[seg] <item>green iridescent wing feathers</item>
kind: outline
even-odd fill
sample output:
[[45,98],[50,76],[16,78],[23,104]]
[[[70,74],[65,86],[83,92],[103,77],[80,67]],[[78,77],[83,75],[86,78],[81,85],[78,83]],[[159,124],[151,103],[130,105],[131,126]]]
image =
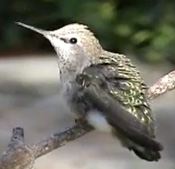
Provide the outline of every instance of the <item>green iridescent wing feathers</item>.
[[[107,65],[103,67],[103,72],[102,72],[105,76],[109,85],[108,86],[110,95],[120,101],[120,102],[124,107],[130,113],[137,118],[140,122],[144,123],[150,127],[150,130],[153,130],[154,126],[154,118],[150,109],[149,101],[148,100],[145,95],[145,92],[147,88],[144,82],[140,76],[140,74],[135,67],[131,64],[130,60],[123,55],[114,55],[117,57],[111,56],[110,55],[110,59],[107,59],[103,57],[101,58],[101,62],[109,65]],[[155,131],[151,131],[149,132],[153,132]]]
[[77,76],[77,83],[81,86],[79,92],[83,100],[86,100],[87,104],[91,104],[91,106],[103,112],[109,122],[110,123],[115,126],[131,139],[143,146],[147,147],[152,147],[158,150],[162,148],[161,145],[153,140],[154,136],[154,119],[152,116],[148,101],[144,93],[146,88],[139,74],[136,70],[134,66],[130,64],[129,60],[125,60],[124,63],[118,62],[113,58],[110,60],[105,60],[105,58],[101,58],[101,63],[95,64],[90,66],[85,69],[81,75]]

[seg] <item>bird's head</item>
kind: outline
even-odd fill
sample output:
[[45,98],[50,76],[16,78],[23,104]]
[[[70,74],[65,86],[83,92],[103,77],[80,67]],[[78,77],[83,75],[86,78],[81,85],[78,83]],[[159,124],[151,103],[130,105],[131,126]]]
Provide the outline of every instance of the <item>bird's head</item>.
[[98,41],[95,37],[93,33],[90,31],[86,25],[78,24],[76,23],[67,25],[59,29],[52,31],[48,31],[36,28],[32,26],[24,24],[20,22],[17,22],[17,24],[24,27],[43,35],[44,37],[48,39],[54,48],[58,56],[58,62],[60,70],[60,71],[80,73],[84,68],[84,67],[89,66],[92,62],[93,64],[93,60],[96,60],[102,50],[102,48]]
[[[93,33],[90,31],[86,25],[79,24],[75,23],[76,24],[70,24],[63,27],[59,29],[52,31],[48,31],[36,28],[32,26],[27,25],[20,22],[17,22],[17,24],[41,34],[50,41],[50,42],[55,49],[57,53],[58,57],[75,57],[80,54],[83,56],[84,54],[91,58],[91,57],[95,57],[101,52],[102,48],[98,41],[95,37]],[[80,59],[79,56],[78,59]],[[68,59],[66,58],[65,58],[66,60]]]

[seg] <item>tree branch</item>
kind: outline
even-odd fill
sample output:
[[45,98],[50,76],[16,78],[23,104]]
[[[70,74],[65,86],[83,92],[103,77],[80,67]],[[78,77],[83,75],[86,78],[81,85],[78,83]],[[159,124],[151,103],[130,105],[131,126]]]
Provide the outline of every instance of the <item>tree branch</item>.
[[86,121],[82,121],[81,123],[76,124],[73,126],[62,132],[58,133],[56,133],[51,136],[47,139],[40,141],[34,145],[32,147],[33,150],[35,155],[35,158],[37,158],[48,153],[53,150],[59,147],[63,146],[69,141],[75,140],[76,139],[90,131],[94,129],[89,125],[88,125]]
[[4,152],[0,160],[0,169],[32,169],[33,166],[35,161],[33,150],[28,146],[24,144],[24,131],[22,128],[18,127],[13,129],[13,133],[11,139],[11,140],[6,151],[7,152]]
[[147,94],[149,99],[152,100],[159,96],[164,94],[165,93],[174,89],[175,89],[175,70],[173,71],[159,79],[159,80],[148,89],[148,93]]
[[[68,142],[74,140],[83,135],[93,130],[93,128],[89,125],[88,125],[86,121],[82,121],[75,125],[62,132],[56,133],[45,139],[33,145],[26,145],[24,142],[24,133],[23,129],[19,127],[13,129],[13,132],[11,140],[6,151],[5,151],[0,159],[0,169],[32,169],[34,164],[35,160],[41,156],[46,154],[57,148],[58,148],[64,145]],[[161,95],[175,88],[175,71],[171,72],[160,79],[153,85],[148,89],[147,94],[149,99],[152,100]]]

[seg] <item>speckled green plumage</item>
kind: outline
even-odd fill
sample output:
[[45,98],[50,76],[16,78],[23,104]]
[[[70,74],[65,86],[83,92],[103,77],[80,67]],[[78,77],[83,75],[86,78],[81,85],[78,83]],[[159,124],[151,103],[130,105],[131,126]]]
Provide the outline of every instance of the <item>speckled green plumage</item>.
[[[116,87],[114,84],[110,89],[110,94],[117,99],[118,99],[125,109],[127,109],[129,113],[130,113],[138,119],[143,123],[147,124],[151,129],[154,122],[154,119],[151,111],[148,99],[146,97],[145,93],[147,88],[138,71],[132,64],[129,59],[128,59],[123,55],[118,55],[111,53],[106,54],[108,55],[112,55],[108,57],[109,62],[117,64],[115,65],[110,65],[109,63],[109,68],[117,74],[112,78],[119,77],[124,80],[120,80],[120,86]],[[107,60],[102,59],[102,62],[107,62]]]
[[103,69],[107,69],[102,73],[106,72],[106,80],[108,80],[108,91],[112,97],[118,100],[124,108],[142,123],[145,123],[149,129],[150,130],[150,134],[152,135],[154,126],[154,117],[152,114],[149,103],[148,99],[147,99],[145,94],[147,87],[144,82],[140,75],[139,71],[136,68],[131,62],[125,55],[116,54],[109,52],[105,52],[101,55],[99,60],[95,61],[94,62],[94,63],[101,64],[106,64]]
[[[105,51],[96,61],[94,58],[92,65],[84,69],[82,73],[78,75],[76,83],[79,85],[78,89],[73,88],[74,92],[73,97],[71,101],[77,107],[77,111],[83,114],[84,111],[86,117],[86,114],[90,110],[96,109],[103,113],[106,118],[113,128],[114,133],[121,136],[122,140],[128,144],[127,147],[135,152],[140,157],[149,161],[155,160],[156,162],[160,157],[159,151],[163,148],[160,144],[153,139],[155,138],[154,131],[154,118],[151,111],[150,107],[149,102],[146,96],[146,90],[147,88],[138,71],[128,58],[123,55],[116,54]],[[136,146],[129,145],[127,140],[142,147],[147,147],[148,150],[144,149],[144,152],[140,151]]]

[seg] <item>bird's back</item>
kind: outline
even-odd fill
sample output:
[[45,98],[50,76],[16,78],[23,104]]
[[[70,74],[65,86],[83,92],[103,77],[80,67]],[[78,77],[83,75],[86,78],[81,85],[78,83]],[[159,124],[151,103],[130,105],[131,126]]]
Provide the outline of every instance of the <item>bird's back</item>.
[[108,85],[108,91],[110,95],[114,98],[118,100],[125,109],[142,123],[144,123],[148,128],[148,134],[153,137],[154,135],[154,121],[155,119],[150,107],[149,101],[146,95],[147,87],[141,76],[139,71],[137,69],[125,55],[117,54],[109,52],[104,52],[104,54],[102,54],[100,58],[99,67],[101,66],[101,70],[105,77],[106,77],[106,81]]

